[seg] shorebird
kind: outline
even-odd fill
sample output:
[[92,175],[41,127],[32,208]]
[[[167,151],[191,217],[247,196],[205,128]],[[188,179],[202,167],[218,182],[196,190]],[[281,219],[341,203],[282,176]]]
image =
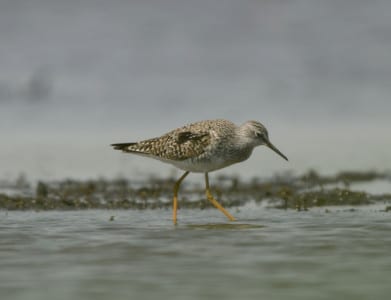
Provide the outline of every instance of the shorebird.
[[208,173],[243,161],[249,158],[253,150],[256,146],[265,145],[275,152],[283,158],[288,161],[288,158],[277,149],[270,141],[266,127],[259,122],[255,121],[248,121],[239,126],[230,121],[222,119],[215,120],[207,120],[189,124],[171,131],[159,137],[143,140],[138,142],[122,143],[116,143],[111,145],[114,149],[122,151],[152,158],[171,164],[185,172],[176,182],[174,186],[173,197],[173,223],[177,225],[177,213],[178,191],[182,182],[190,172],[200,173],[204,173],[207,199],[230,220],[234,221],[235,219],[213,196],[210,190]]

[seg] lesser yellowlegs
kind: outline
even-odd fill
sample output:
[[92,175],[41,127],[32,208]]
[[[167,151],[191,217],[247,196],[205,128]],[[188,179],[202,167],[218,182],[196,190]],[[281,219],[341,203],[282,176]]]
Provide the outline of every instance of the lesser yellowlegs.
[[187,175],[191,172],[205,173],[206,196],[209,201],[218,209],[227,216],[229,220],[233,221],[236,219],[218,203],[212,195],[210,190],[208,173],[248,159],[255,146],[265,145],[274,151],[286,160],[288,160],[286,156],[279,151],[270,141],[268,136],[268,132],[264,125],[256,121],[248,121],[239,126],[227,120],[219,119],[217,120],[207,120],[194,123],[173,130],[159,137],[154,138],[132,143],[120,143],[112,144],[114,149],[149,157],[171,164],[181,169],[186,171],[176,182],[174,186],[173,205],[173,223],[177,224],[177,198],[180,185]]

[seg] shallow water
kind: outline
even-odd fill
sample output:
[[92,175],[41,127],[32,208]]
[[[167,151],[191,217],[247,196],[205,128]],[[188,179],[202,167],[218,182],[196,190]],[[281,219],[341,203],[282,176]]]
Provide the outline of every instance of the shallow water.
[[170,299],[198,299],[202,297],[217,299],[285,299],[387,299],[391,291],[389,280],[391,273],[391,230],[390,213],[383,212],[384,206],[367,206],[353,209],[338,207],[312,209],[308,212],[284,211],[249,204],[239,210],[230,210],[238,218],[238,222],[230,223],[217,210],[179,210],[179,226],[171,225],[171,210],[149,210],[139,211],[111,210],[27,212],[13,211],[0,213],[0,289],[3,299]]

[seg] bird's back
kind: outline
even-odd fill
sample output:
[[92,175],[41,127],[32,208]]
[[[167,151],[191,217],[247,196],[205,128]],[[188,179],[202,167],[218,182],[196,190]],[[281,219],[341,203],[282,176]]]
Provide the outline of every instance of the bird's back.
[[121,143],[113,144],[114,149],[120,150],[127,152],[151,157],[165,161],[182,161],[188,159],[194,159],[201,156],[206,153],[213,152],[214,148],[218,148],[221,140],[225,139],[233,135],[235,126],[232,122],[225,120],[207,120],[186,125],[182,127],[173,130],[159,137],[149,139],[133,143]]

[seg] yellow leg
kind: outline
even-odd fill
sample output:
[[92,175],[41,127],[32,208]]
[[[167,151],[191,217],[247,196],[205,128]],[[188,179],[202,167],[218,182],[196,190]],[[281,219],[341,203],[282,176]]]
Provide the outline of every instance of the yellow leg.
[[177,197],[179,188],[181,183],[189,173],[189,171],[186,171],[177,181],[174,186],[174,190],[173,205],[173,222],[175,226],[177,223]]
[[205,173],[206,192],[207,199],[218,209],[231,221],[235,221],[236,219],[226,210],[224,208],[217,200],[215,200],[210,191],[208,175],[208,173]]

